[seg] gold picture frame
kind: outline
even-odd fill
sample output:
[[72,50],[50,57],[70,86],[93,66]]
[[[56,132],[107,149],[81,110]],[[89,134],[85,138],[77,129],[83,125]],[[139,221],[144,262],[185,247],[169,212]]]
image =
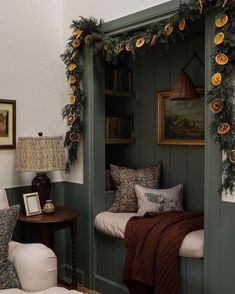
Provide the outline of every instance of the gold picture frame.
[[191,100],[187,100],[179,101],[169,100],[170,91],[157,92],[157,143],[164,145],[204,145],[204,140],[205,132],[204,128],[205,122],[205,117],[204,100],[203,96],[204,90],[203,88],[198,88],[197,90],[200,96],[198,99]]
[[26,215],[29,216],[37,215],[42,213],[41,204],[40,206],[39,196],[38,192],[33,192],[35,193],[29,193],[23,194],[24,205],[25,207]]
[[13,100],[0,99],[0,149],[14,149],[16,146],[16,102],[17,101]]

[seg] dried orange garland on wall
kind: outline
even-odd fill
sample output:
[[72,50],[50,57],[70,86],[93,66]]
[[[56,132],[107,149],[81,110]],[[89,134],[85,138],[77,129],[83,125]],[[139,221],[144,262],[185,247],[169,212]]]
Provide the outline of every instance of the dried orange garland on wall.
[[[82,50],[84,46],[92,46],[94,54],[101,52],[108,62],[115,60],[118,55],[125,51],[133,55],[157,44],[167,44],[174,41],[177,35],[184,38],[185,34],[189,31],[191,23],[198,19],[205,13],[214,17],[214,30],[213,34],[214,44],[214,54],[212,60],[211,89],[207,94],[207,100],[214,115],[214,118],[210,126],[211,133],[220,144],[222,149],[227,155],[223,165],[223,181],[221,185],[221,190],[234,190],[235,170],[234,163],[231,159],[230,153],[235,149],[235,123],[233,117],[234,107],[232,103],[233,96],[232,75],[234,72],[235,40],[234,36],[235,28],[235,1],[219,0],[191,0],[187,3],[181,3],[176,13],[167,19],[155,23],[139,31],[128,32],[117,36],[110,36],[102,31],[100,22],[93,18],[86,19],[82,17],[77,21],[73,21],[71,27],[73,31],[68,41],[68,45],[62,58],[66,65],[66,74],[71,89],[69,102],[63,109],[63,117],[67,119],[68,125],[64,143],[68,151],[67,172],[77,159],[77,154],[81,137],[84,132],[84,128],[83,107],[85,99],[82,84],[83,77],[82,58]],[[224,133],[225,124],[229,125],[230,129]],[[223,135],[218,133],[222,131]]]

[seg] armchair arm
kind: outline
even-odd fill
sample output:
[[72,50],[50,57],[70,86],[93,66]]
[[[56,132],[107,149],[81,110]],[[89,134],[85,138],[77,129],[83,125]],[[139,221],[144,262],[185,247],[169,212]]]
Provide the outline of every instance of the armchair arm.
[[33,291],[38,291],[57,286],[57,259],[53,251],[44,245],[39,243],[27,244],[23,244],[11,241],[9,244],[9,258],[13,263],[15,267],[20,281],[22,286],[22,289],[28,292]]

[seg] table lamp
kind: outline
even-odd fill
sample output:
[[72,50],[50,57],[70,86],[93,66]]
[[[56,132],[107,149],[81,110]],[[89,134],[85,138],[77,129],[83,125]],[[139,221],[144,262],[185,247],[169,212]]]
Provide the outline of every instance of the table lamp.
[[26,172],[36,172],[36,176],[32,181],[32,192],[38,192],[40,201],[41,207],[43,207],[45,203],[49,198],[50,194],[51,182],[46,173],[49,171],[56,171],[65,169],[65,155],[63,143],[63,140],[61,136],[56,137],[52,137],[42,136],[43,134],[39,132],[39,137],[19,137],[18,142],[16,148],[16,170]]

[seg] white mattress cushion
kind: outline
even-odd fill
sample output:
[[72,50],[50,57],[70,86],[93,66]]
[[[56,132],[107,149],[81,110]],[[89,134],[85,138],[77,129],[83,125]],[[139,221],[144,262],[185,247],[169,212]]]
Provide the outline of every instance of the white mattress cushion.
[[[139,215],[135,213],[120,213],[106,212],[102,212],[95,217],[95,227],[101,232],[113,237],[124,238],[124,234],[126,225],[129,219],[134,216]],[[186,235],[182,243],[179,251],[179,255],[183,257],[199,258],[203,258],[204,252],[203,248],[204,244],[204,230],[196,230],[198,231],[193,231]]]
[[203,258],[204,254],[204,230],[196,230],[198,231],[193,231],[186,235],[182,243],[180,248],[179,255],[185,257],[199,258]]
[[102,212],[95,217],[95,227],[100,231],[106,234],[111,236],[120,238],[124,238],[124,234],[126,225],[129,219],[132,217],[138,215],[135,213],[120,213],[106,212]]

